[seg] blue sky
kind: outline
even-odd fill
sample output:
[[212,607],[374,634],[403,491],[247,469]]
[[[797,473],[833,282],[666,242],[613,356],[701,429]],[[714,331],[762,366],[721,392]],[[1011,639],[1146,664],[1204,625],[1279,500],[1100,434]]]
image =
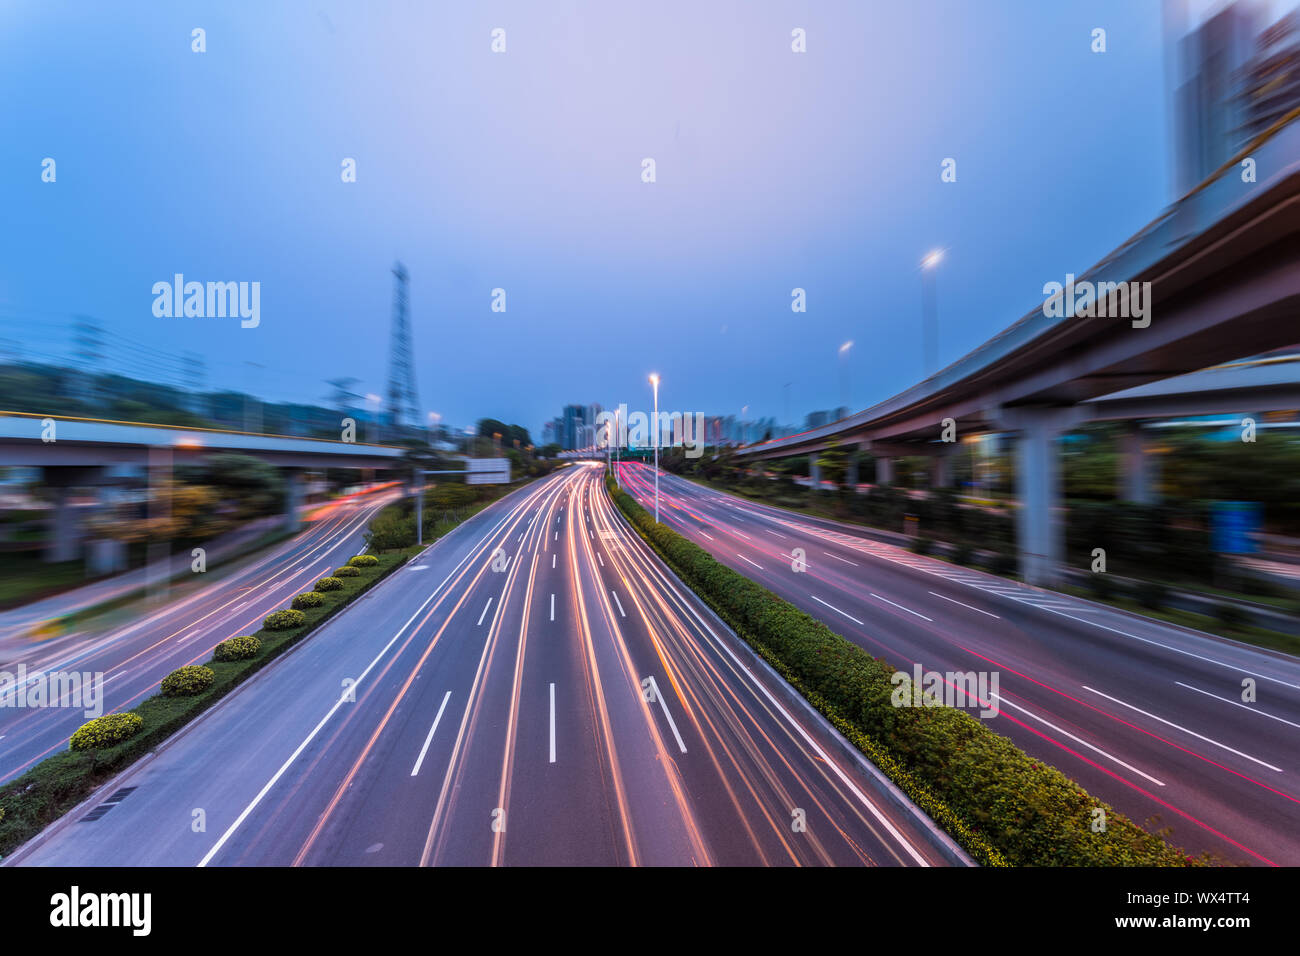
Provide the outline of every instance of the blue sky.
[[[329,377],[356,376],[361,391],[385,392],[393,260],[408,266],[420,406],[461,425],[487,415],[539,429],[565,402],[649,405],[648,372],[661,373],[663,408],[783,417],[788,381],[792,418],[839,403],[838,345],[850,339],[851,404],[860,408],[913,384],[921,375],[919,259],[934,246],[948,249],[938,273],[940,361],[950,362],[1041,302],[1043,283],[1086,268],[1152,219],[1171,196],[1161,17],[1158,0],[822,2],[546,3],[9,3],[0,8],[0,166],[6,240],[0,267],[0,333],[33,357],[69,352],[72,315],[90,315],[107,330],[109,351],[166,380],[184,350],[205,355],[209,386],[249,387],[271,399],[321,400]],[[179,271],[191,279],[260,281],[262,323],[153,317],[151,286]],[[791,288],[807,289],[808,312],[790,312]],[[792,28],[807,30],[807,54],[790,52]],[[1107,29],[1107,53],[1090,52],[1090,31]],[[957,159],[957,183],[939,181],[944,157]],[[40,182],[41,160],[56,158],[57,182]],[[641,183],[642,158],[656,159],[657,183]],[[356,158],[357,183],[340,181],[343,158]],[[206,29],[207,53],[191,52],[192,28]],[[490,52],[494,27],[506,29],[506,54]],[[507,312],[490,311],[495,287],[506,289]]]

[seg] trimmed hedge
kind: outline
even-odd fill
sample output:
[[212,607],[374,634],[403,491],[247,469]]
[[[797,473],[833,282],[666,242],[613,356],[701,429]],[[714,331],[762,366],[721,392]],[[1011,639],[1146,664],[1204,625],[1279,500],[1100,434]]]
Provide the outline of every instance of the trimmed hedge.
[[213,652],[213,662],[231,662],[249,659],[257,655],[261,647],[261,643],[258,638],[252,635],[243,635],[224,640],[216,645]]
[[263,627],[268,630],[286,630],[302,626],[305,622],[305,617],[301,610],[283,609],[271,613],[263,620]]
[[359,568],[351,565],[346,565],[336,569],[332,575],[337,578],[352,577],[358,576],[362,573]]
[[127,739],[141,730],[145,724],[138,714],[128,712],[105,715],[94,719],[82,725],[71,737],[69,742],[71,750],[82,751],[110,747]]
[[[635,529],[694,590],[942,827],[984,865],[1192,865],[1194,861],[1092,796],[1058,770],[1038,762],[964,711],[943,706],[895,707],[892,702],[895,669],[747,577],[717,562],[710,554],[651,517],[608,477],[607,491]],[[1106,831],[1093,833],[1091,826],[1097,808],[1106,812]]]
[[215,680],[215,674],[210,668],[200,665],[185,665],[168,674],[161,682],[160,689],[163,696],[170,697],[193,696],[210,688]]
[[317,592],[337,591],[343,589],[344,583],[341,578],[327,576],[321,578],[315,584],[313,589]]
[[378,563],[378,557],[370,554],[355,555],[349,559],[348,564],[355,567],[367,567],[372,566]]
[[322,594],[313,591],[301,593],[295,596],[291,603],[292,609],[303,610],[319,607],[324,603],[324,598]]

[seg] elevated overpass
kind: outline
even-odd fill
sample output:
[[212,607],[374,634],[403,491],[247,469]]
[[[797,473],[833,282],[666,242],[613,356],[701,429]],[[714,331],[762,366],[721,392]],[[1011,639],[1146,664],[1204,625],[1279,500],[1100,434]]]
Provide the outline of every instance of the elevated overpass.
[[[1015,432],[1019,539],[1022,572],[1027,581],[1044,584],[1056,578],[1064,546],[1054,515],[1061,496],[1056,439],[1093,417],[1117,417],[1124,404],[1112,397],[1166,379],[1295,344],[1300,331],[1300,122],[1292,121],[1262,136],[1237,158],[1076,280],[1080,284],[1150,282],[1150,323],[1140,328],[1126,318],[1068,315],[1054,318],[1041,304],[998,335],[919,384],[850,417],[816,429],[740,449],[736,454],[757,460],[818,453],[832,446],[868,451],[885,463],[908,454],[941,456],[951,445],[942,441],[944,426],[950,419],[959,438],[984,432]],[[1238,159],[1255,159],[1258,182],[1243,182]]]
[[197,462],[213,454],[236,453],[251,456],[287,471],[285,486],[285,521],[295,524],[302,493],[300,470],[328,468],[383,469],[399,465],[407,449],[397,446],[210,429],[0,411],[0,467],[22,466],[42,468],[43,484],[54,492],[53,528],[46,559],[54,562],[77,558],[83,537],[76,508],[71,504],[71,489],[79,487],[99,488],[103,494],[120,480],[115,475],[124,465],[166,469],[177,463]]

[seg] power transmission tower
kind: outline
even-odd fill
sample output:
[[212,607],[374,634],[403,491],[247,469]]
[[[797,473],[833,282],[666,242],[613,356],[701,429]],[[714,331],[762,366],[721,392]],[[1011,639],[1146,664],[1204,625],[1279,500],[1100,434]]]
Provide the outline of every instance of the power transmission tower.
[[104,356],[102,341],[103,329],[87,316],[77,316],[74,325],[74,355],[81,375],[76,390],[76,397],[89,406],[97,405],[97,378],[100,363]]
[[206,363],[202,355],[186,350],[182,357],[182,374],[181,391],[186,394],[188,410],[197,415],[208,415],[206,396],[203,391],[206,386]]
[[388,391],[388,423],[394,427],[417,422],[418,412],[418,402],[412,358],[413,352],[408,307],[408,274],[401,262],[397,262],[393,270],[395,278]]

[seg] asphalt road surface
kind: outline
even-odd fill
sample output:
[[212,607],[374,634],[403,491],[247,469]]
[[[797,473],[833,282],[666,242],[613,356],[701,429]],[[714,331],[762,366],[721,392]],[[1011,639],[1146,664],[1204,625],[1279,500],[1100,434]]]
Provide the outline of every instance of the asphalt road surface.
[[[858,528],[765,506],[661,472],[660,519],[713,554],[718,560],[774,591],[871,653],[910,673],[918,662],[925,671],[998,673],[997,712],[989,725],[1037,758],[1048,762],[1135,821],[1168,831],[1169,840],[1193,853],[1210,852],[1220,861],[1248,865],[1300,865],[1300,660],[965,568],[869,539]],[[653,512],[653,469],[627,463],[620,469],[624,487]],[[994,708],[956,693],[953,700],[973,714]],[[1243,701],[1244,680],[1254,682],[1255,701]]]

